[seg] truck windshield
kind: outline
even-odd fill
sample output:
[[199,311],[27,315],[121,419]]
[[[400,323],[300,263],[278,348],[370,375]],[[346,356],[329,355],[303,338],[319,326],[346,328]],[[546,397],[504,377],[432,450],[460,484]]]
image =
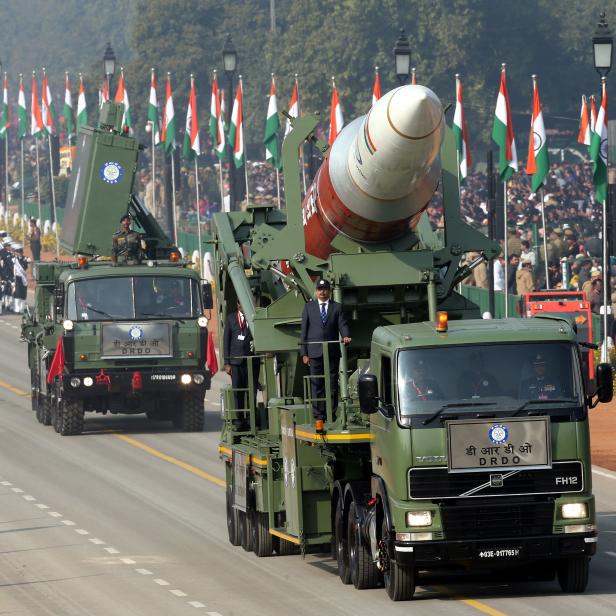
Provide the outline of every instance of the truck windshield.
[[501,345],[468,345],[455,347],[418,349],[401,351],[398,358],[397,381],[400,411],[402,415],[433,413],[446,405],[448,409],[455,409],[456,414],[477,411],[472,407],[481,406],[486,411],[501,409],[514,409],[526,404],[539,403],[548,404],[551,399],[561,404],[580,404],[580,387],[575,368],[578,364],[572,344],[554,343],[521,343]]
[[167,318],[175,319],[196,318],[201,315],[199,292],[196,281],[188,278],[167,276],[125,276],[127,277],[97,278],[76,281],[69,285],[67,295],[67,317],[73,321],[130,320],[141,320]]

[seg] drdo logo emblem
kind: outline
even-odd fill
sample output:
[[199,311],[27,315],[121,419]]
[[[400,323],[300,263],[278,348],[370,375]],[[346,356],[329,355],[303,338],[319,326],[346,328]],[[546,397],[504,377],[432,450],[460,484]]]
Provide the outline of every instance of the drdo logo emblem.
[[110,184],[116,184],[120,182],[122,178],[123,174],[123,170],[122,166],[119,162],[111,161],[107,161],[101,166],[100,173],[101,178],[105,183]]
[[138,326],[134,326],[130,328],[129,332],[129,336],[132,341],[138,341],[142,339],[143,339],[144,333],[142,328]]
[[493,424],[488,431],[488,436],[491,442],[498,445],[502,444],[506,442],[508,438],[508,429],[505,425],[499,424]]

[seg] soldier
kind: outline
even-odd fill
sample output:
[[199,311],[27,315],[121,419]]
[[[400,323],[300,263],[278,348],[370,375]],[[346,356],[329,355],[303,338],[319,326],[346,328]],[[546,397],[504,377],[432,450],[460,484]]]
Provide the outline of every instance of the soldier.
[[12,238],[7,235],[3,239],[3,248],[0,254],[0,277],[2,288],[2,295],[1,302],[5,310],[11,311],[13,306],[12,297],[12,287],[14,278],[13,267],[13,258],[11,246],[13,242]]
[[1,315],[5,307],[5,284],[6,284],[4,272],[4,262],[10,258],[8,250],[5,246],[6,237],[8,236],[7,232],[2,230],[0,233],[0,313]]
[[32,257],[33,261],[40,261],[41,251],[41,230],[38,226],[35,218],[30,218],[30,244],[32,253]]
[[557,399],[562,397],[562,393],[555,379],[546,377],[546,369],[545,358],[538,352],[534,357],[532,363],[533,374],[522,382],[520,398],[527,398],[533,400],[540,400]]
[[16,243],[12,245],[14,249],[13,264],[13,275],[14,279],[13,296],[13,311],[18,314],[23,313],[26,305],[28,281],[26,272],[28,265],[27,259],[23,254],[23,245]]
[[140,263],[142,258],[141,236],[130,228],[132,218],[127,214],[120,219],[122,229],[113,235],[112,244],[112,264],[116,265],[118,262],[118,257],[120,257],[120,262],[134,265]]
[[419,359],[415,365],[413,374],[409,380],[406,388],[409,394],[410,400],[418,400],[422,401],[439,400],[443,400],[443,393],[437,381],[430,374],[432,371],[428,365],[428,362],[424,359]]

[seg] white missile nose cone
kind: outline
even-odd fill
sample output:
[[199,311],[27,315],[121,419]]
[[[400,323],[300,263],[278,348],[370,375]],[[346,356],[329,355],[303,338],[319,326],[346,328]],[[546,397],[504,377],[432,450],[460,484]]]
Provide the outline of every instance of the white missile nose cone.
[[393,129],[403,137],[415,140],[423,139],[431,135],[443,125],[443,109],[439,100],[431,90],[423,86],[417,85],[406,85],[395,90],[389,101],[387,113],[389,121]]

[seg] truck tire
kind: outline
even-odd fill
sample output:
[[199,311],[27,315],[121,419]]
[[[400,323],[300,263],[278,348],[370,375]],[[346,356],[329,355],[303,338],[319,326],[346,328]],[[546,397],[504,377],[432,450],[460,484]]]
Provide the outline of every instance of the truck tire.
[[347,540],[344,525],[344,501],[341,496],[337,502],[335,511],[334,526],[335,558],[337,562],[338,574],[342,583],[346,585],[351,584],[351,575],[349,566]]
[[238,545],[242,545],[245,541],[244,537],[246,532],[246,513],[239,510],[235,510],[237,511],[237,535]]
[[174,419],[174,425],[185,432],[199,432],[203,431],[205,416],[203,396],[197,392],[191,392],[189,393],[184,393],[182,397],[181,407],[178,414]]
[[356,503],[353,501],[350,505],[348,513],[347,524],[347,535],[348,557],[350,576],[354,586],[358,589],[376,588],[378,581],[378,571],[369,551],[362,541],[359,519]]
[[[416,570],[412,567],[405,567],[401,566],[395,561],[390,560],[387,555],[385,566],[383,570],[383,581],[387,594],[392,601],[406,601],[412,599],[415,591],[416,581]],[[388,531],[387,522],[384,517],[381,537],[385,537]]]
[[40,383],[40,379],[38,370],[35,366],[35,368],[31,369],[31,407],[33,412],[37,413],[37,418],[38,416],[39,408],[41,404]]
[[561,560],[558,565],[557,572],[558,580],[562,590],[567,593],[580,593],[585,591],[588,582],[589,574],[589,567],[590,559],[584,556],[582,557],[574,557]]
[[83,432],[84,422],[84,414],[82,401],[65,401],[62,405],[58,418],[59,428],[59,433],[63,436],[78,435]]
[[258,557],[270,557],[273,553],[273,538],[269,531],[269,516],[267,512],[259,512],[255,510],[252,510],[253,519],[251,523],[252,535],[252,549]]
[[241,537],[241,544],[244,551],[249,552],[253,551],[253,521],[254,523],[253,511],[251,507],[247,506],[246,511],[240,514],[244,517],[244,531]]
[[49,398],[50,397],[44,394],[41,394],[39,404],[36,413],[36,417],[40,424],[47,426],[51,425],[51,403]]
[[232,500],[232,486],[228,486],[226,493],[226,502],[227,524],[229,542],[234,546],[240,545],[239,530],[238,510],[233,507]]

